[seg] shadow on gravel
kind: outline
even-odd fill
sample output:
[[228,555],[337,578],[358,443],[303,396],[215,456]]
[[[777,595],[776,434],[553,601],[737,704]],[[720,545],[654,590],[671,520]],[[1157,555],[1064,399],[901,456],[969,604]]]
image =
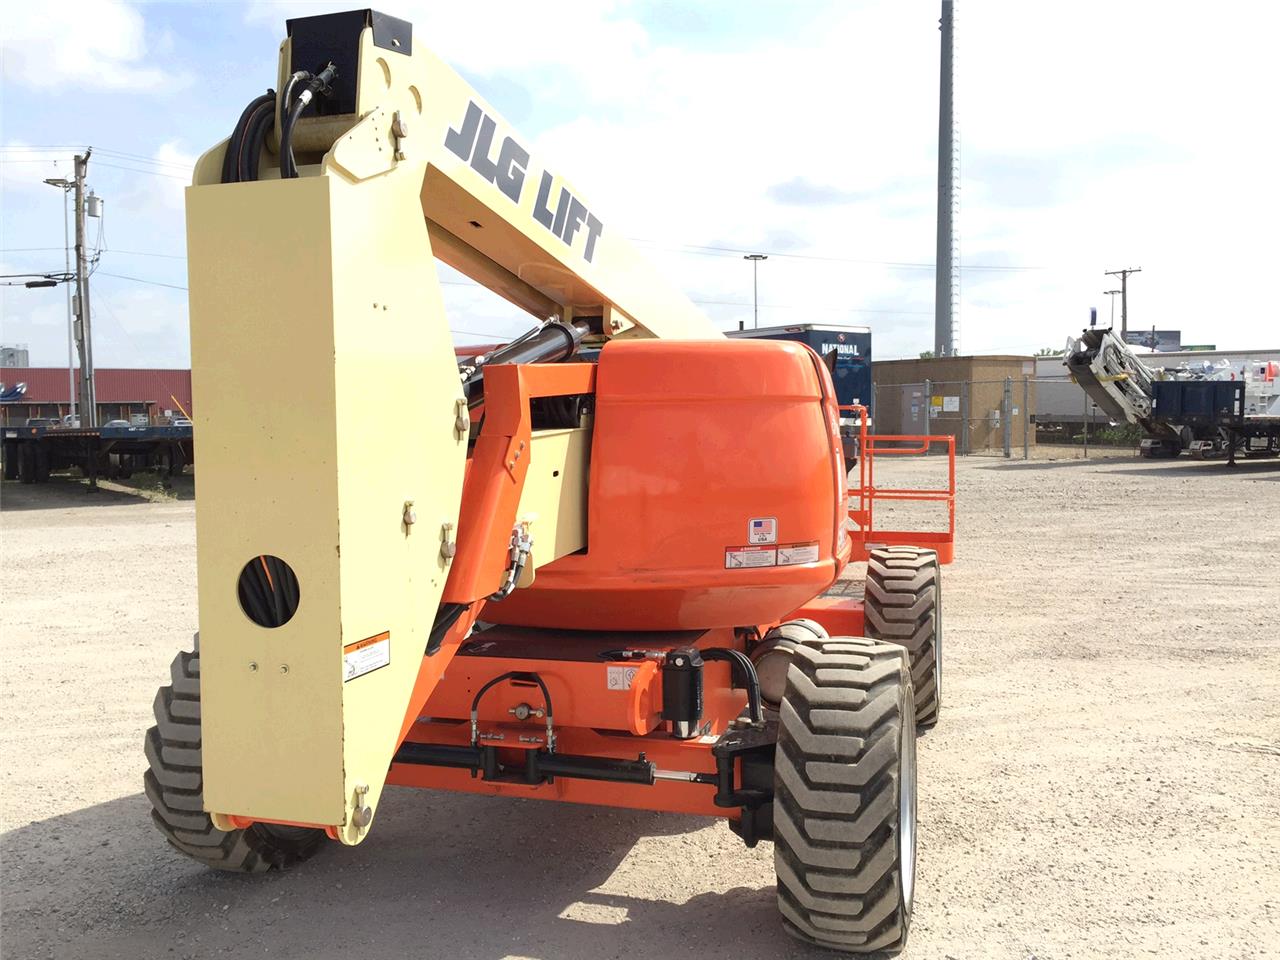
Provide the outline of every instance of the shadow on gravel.
[[158,473],[139,473],[129,480],[100,481],[98,491],[91,490],[86,480],[75,476],[55,475],[48,482],[39,484],[23,484],[17,481],[4,481],[0,493],[0,511],[21,511],[147,504],[158,500],[162,502],[194,500],[194,477],[187,475],[173,478],[170,486],[166,488]]
[[1121,463],[1129,463],[1136,458],[1101,457],[1092,459],[1036,460],[1020,460],[1000,461],[978,464],[976,469],[1016,472],[1035,471],[1069,470],[1073,468],[1092,467],[1096,468],[1114,466]]
[[[490,960],[513,957],[595,960],[601,957],[731,959],[831,956],[788,938],[778,921],[773,887],[736,887],[721,893],[699,893],[685,885],[722,865],[728,877],[743,876],[737,857],[771,857],[769,844],[754,851],[690,836],[676,847],[686,855],[672,862],[670,844],[646,848],[644,837],[692,833],[708,824],[701,818],[391,788],[384,800],[371,839],[353,849],[329,845],[311,861],[285,873],[245,876],[205,870],[170,849],[150,824],[148,803],[140,793],[3,834],[6,955],[34,958],[246,957],[327,958],[433,957]],[[627,897],[600,890],[618,872],[614,885],[640,894]]]
[[1091,467],[1108,474],[1181,479],[1206,476],[1259,476],[1267,479],[1280,478],[1280,460],[1241,460],[1233,467],[1222,461],[1196,461],[1188,458],[1167,460],[1113,459],[1009,462],[983,465],[978,469],[1012,472],[1070,470],[1074,468]]
[[1144,468],[1133,467],[1108,471],[1115,474],[1147,476],[1151,477],[1185,479],[1192,477],[1211,476],[1236,477],[1254,479],[1280,480],[1280,460],[1239,460],[1234,467],[1219,461],[1188,461],[1182,462],[1175,461]]

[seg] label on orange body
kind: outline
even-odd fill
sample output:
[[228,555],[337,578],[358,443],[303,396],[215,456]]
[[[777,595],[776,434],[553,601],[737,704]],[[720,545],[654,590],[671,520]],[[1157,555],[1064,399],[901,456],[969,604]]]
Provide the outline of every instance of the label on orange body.
[[819,558],[819,548],[817,540],[811,542],[779,545],[777,549],[777,565],[795,565],[816,562]]
[[377,635],[343,646],[344,683],[365,675],[390,664],[390,632],[386,631]]
[[635,666],[617,666],[611,665],[607,667],[606,680],[607,689],[611,690],[626,691],[632,688],[639,668]]
[[778,550],[774,547],[748,545],[726,548],[725,555],[725,569],[754,568],[776,566],[778,562]]

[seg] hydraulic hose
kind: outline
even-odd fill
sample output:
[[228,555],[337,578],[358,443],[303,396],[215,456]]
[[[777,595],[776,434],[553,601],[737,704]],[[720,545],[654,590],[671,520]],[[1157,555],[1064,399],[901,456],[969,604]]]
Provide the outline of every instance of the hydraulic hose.
[[732,665],[735,678],[746,688],[748,695],[748,707],[751,720],[756,724],[763,724],[763,715],[759,680],[754,665],[744,652],[728,648],[708,648],[699,651],[703,659],[708,661],[713,660],[727,661]]
[[235,126],[228,142],[224,156],[221,179],[222,183],[239,182],[246,179],[256,179],[257,159],[257,152],[253,153],[251,163],[252,177],[243,176],[252,133],[255,124],[261,125],[264,107],[268,124],[262,132],[263,140],[270,127],[270,121],[274,112],[275,90],[268,90],[265,94],[256,98],[245,108]]
[[[284,179],[297,178],[298,174],[292,143],[294,127],[301,115],[317,94],[324,96],[330,95],[332,81],[337,77],[337,68],[331,61],[318,75],[302,72],[296,73],[290,78],[282,103],[283,117],[280,136],[281,175]],[[303,88],[294,101],[290,104],[289,97],[293,88],[298,83],[304,83]]]
[[440,606],[424,651],[424,656],[433,656],[441,647],[445,636],[471,604],[445,603]]

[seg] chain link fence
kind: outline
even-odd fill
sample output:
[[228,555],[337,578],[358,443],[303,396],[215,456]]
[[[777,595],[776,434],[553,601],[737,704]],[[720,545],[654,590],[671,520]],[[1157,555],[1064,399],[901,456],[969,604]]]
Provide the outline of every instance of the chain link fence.
[[1069,447],[1087,457],[1090,447],[1136,448],[1141,435],[1135,427],[1113,424],[1080,387],[1069,380],[1006,377],[1002,379],[879,384],[873,386],[873,425],[876,434],[927,435],[949,435],[955,438],[957,455],[1031,459],[1039,449]]

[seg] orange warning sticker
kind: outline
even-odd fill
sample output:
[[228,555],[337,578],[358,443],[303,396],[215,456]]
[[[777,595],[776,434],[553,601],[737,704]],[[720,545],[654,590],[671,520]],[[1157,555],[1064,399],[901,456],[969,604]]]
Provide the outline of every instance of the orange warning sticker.
[[344,683],[353,680],[390,664],[390,631],[385,631],[380,634],[343,646]]

